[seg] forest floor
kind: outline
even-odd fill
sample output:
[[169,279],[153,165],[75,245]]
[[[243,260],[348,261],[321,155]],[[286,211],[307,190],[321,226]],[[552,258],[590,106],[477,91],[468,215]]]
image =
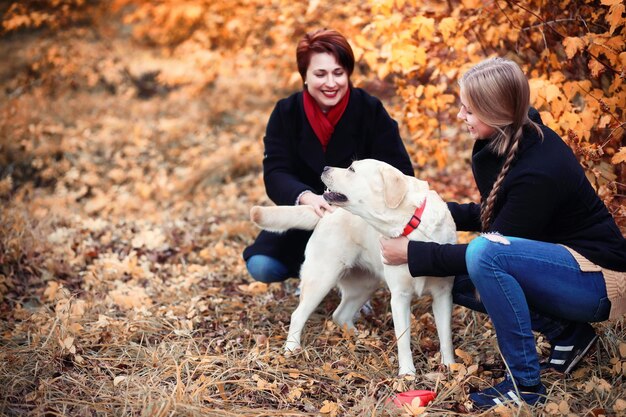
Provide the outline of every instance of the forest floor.
[[[482,315],[455,306],[453,328],[458,364],[448,369],[440,367],[436,332],[428,298],[413,301],[412,345],[418,376],[399,378],[388,292],[381,288],[372,301],[373,314],[358,319],[356,335],[335,327],[330,317],[339,297],[331,293],[307,323],[301,353],[284,357],[282,350],[291,313],[297,305],[297,279],[269,286],[250,281],[240,254],[258,233],[247,217],[251,205],[269,204],[261,178],[262,139],[266,121],[276,100],[288,93],[271,69],[238,67],[223,61],[213,80],[193,83],[194,61],[168,55],[159,49],[138,46],[123,32],[102,27],[67,29],[51,36],[34,33],[0,39],[0,68],[0,148],[2,152],[0,172],[0,386],[0,415],[67,416],[125,415],[158,416],[371,416],[409,414],[452,415],[468,412],[467,393],[499,380],[506,374],[489,321]],[[546,373],[547,403],[534,409],[499,408],[497,415],[625,415],[626,331],[623,321],[595,325],[601,341],[571,377]],[[418,168],[416,172],[447,199],[464,200],[477,196],[467,170],[467,150],[459,146],[448,169]],[[427,409],[397,410],[384,404],[393,393],[410,389],[433,389],[439,396]],[[538,335],[538,351],[545,357],[549,345]],[[179,72],[187,74],[186,82],[176,82]]]

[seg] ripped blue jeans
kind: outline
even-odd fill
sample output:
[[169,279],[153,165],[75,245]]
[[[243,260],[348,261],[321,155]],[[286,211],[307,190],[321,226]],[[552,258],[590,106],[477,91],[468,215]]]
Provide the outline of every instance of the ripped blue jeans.
[[[516,381],[525,386],[532,386],[540,383],[540,370],[533,330],[542,333],[550,340],[558,336],[567,324],[574,322],[596,322],[608,319],[611,304],[607,297],[604,279],[601,272],[581,272],[577,262],[565,247],[555,244],[511,237],[505,237],[511,244],[493,242],[482,236],[476,238],[470,243],[466,253],[466,260],[469,276],[456,276],[453,292],[454,302],[474,310],[487,313],[493,323],[501,353]],[[479,291],[480,301],[475,298],[474,287]]]

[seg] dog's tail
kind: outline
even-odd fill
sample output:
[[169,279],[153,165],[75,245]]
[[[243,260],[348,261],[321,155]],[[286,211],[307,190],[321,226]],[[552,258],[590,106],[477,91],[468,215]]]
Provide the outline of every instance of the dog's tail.
[[315,212],[313,207],[305,205],[299,205],[297,206],[269,206],[265,207],[257,206],[253,206],[250,211],[250,215],[251,221],[261,229],[273,232],[284,232],[290,229],[313,230],[321,218]]

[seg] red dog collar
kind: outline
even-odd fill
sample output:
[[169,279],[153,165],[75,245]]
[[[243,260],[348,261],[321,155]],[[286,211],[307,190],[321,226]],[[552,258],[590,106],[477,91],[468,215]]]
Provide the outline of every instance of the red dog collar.
[[424,211],[426,203],[426,198],[424,198],[423,203],[417,207],[412,217],[408,223],[405,227],[403,231],[402,236],[408,236],[412,232],[418,228],[421,222],[421,217]]

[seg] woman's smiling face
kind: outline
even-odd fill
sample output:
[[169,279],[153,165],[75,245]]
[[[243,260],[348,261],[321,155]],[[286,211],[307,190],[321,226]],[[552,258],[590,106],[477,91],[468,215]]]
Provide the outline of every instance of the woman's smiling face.
[[315,53],[311,55],[310,62],[306,72],[306,83],[309,92],[324,112],[326,112],[340,101],[344,96],[348,90],[349,84],[349,79],[347,71],[340,65],[332,54],[328,53]]
[[492,136],[495,131],[495,129],[483,122],[473,113],[471,108],[468,107],[466,99],[462,87],[460,93],[461,106],[457,116],[459,119],[464,121],[472,138],[476,140],[481,139],[486,139]]

